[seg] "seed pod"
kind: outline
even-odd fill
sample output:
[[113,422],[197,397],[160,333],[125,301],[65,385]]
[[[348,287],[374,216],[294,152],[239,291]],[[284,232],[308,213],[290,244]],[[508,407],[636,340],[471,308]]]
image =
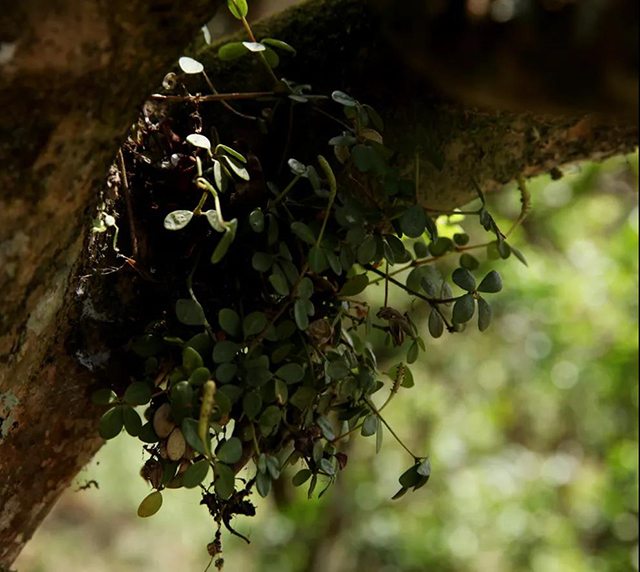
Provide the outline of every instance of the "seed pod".
[[187,461],[189,460],[183,458],[179,466],[177,473],[179,475],[185,472],[191,465],[190,461]]
[[170,404],[165,403],[157,410],[153,418],[153,427],[156,435],[162,439],[168,437],[175,427],[175,422],[170,418],[171,408]]
[[164,441],[160,442],[158,446],[158,450],[159,454],[162,459],[167,460],[168,458],[167,443],[165,439]]
[[176,461],[182,458],[186,450],[186,441],[180,428],[175,428],[170,435],[167,441],[167,453],[170,460]]

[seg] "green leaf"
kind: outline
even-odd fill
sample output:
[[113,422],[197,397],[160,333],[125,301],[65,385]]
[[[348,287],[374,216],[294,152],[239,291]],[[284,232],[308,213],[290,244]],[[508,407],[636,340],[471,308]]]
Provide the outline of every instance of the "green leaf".
[[468,243],[470,239],[468,234],[464,233],[455,233],[453,237],[453,240],[456,245],[460,246],[464,246]]
[[248,53],[247,49],[242,42],[231,42],[220,47],[218,51],[218,56],[220,60],[225,61],[231,61],[240,58]]
[[293,476],[292,480],[292,484],[296,487],[298,487],[305,483],[312,475],[311,471],[308,469],[302,469]]
[[197,369],[203,366],[203,360],[199,353],[193,347],[187,346],[183,349],[183,367],[188,374]]
[[348,147],[353,146],[357,142],[356,138],[350,135],[343,135],[334,137],[329,140],[328,144],[332,146],[344,146]]
[[497,244],[497,249],[499,254],[502,259],[507,259],[510,255],[512,250],[510,246],[507,242],[503,240],[499,240]]
[[352,148],[351,153],[355,166],[362,172],[376,171],[380,164],[380,158],[374,149],[368,145],[358,144]]
[[232,362],[240,348],[239,344],[236,343],[229,340],[223,340],[215,344],[213,352],[213,361],[218,364]]
[[325,254],[322,248],[318,246],[313,246],[309,252],[309,263],[311,270],[317,273],[323,272],[326,268],[327,262]]
[[160,509],[164,500],[160,491],[154,491],[147,496],[140,504],[137,511],[138,516],[144,518],[152,516],[157,513]]
[[375,434],[378,428],[379,420],[374,414],[370,414],[365,417],[361,430],[361,435],[367,437]]
[[220,221],[217,211],[213,209],[203,212],[203,214],[206,218],[211,227],[217,232],[223,233],[226,229],[224,225]]
[[415,383],[413,375],[409,367],[405,367],[405,373],[404,378],[401,384],[401,386],[405,388],[409,388],[414,387]]
[[151,400],[152,392],[151,388],[147,382],[135,382],[128,386],[123,397],[125,402],[132,405],[145,405]]
[[419,205],[414,205],[405,210],[399,221],[402,232],[407,236],[411,238],[419,238],[423,233],[427,223],[427,216],[423,208]]
[[350,96],[345,93],[341,91],[335,90],[331,95],[332,99],[338,103],[347,107],[357,107],[357,101]]
[[297,176],[302,177],[306,177],[307,173],[307,167],[303,163],[293,158],[288,159],[288,165],[292,173]]
[[429,256],[429,251],[427,246],[422,240],[418,240],[413,246],[416,257],[419,259],[425,258]]
[[263,404],[262,399],[258,393],[248,392],[250,393],[246,393],[243,399],[243,410],[245,414],[249,420],[253,420],[260,412]]
[[241,333],[241,323],[239,315],[235,310],[228,308],[224,308],[219,311],[218,318],[219,324],[223,331],[232,336],[239,336]]
[[214,474],[215,472],[215,480],[214,487],[217,495],[224,500],[228,500],[233,495],[235,486],[235,475],[233,469],[224,463],[219,462],[215,464]]
[[437,338],[441,337],[444,331],[444,323],[441,317],[438,312],[434,309],[432,309],[429,318],[428,325],[429,331],[433,338]]
[[204,481],[209,471],[210,465],[207,460],[203,459],[189,466],[183,475],[183,486],[186,488],[194,488]]
[[357,250],[357,260],[359,264],[364,265],[368,264],[373,261],[376,255],[377,245],[375,237],[368,235],[365,239],[360,245]]
[[266,459],[266,464],[268,472],[272,478],[272,479],[277,480],[280,475],[280,465],[278,459],[274,456],[268,455]]
[[472,294],[466,294],[456,301],[453,308],[452,319],[455,324],[461,324],[470,320],[473,316],[475,309],[475,301]]
[[382,423],[378,423],[377,427],[376,436],[376,454],[378,454],[381,449],[383,441],[383,425]]
[[431,243],[429,246],[429,250],[434,257],[438,257],[443,255],[452,250],[453,250],[454,246],[453,242],[450,238],[446,237],[439,237],[436,241]]
[[124,423],[123,412],[123,406],[117,406],[104,413],[99,422],[99,433],[100,437],[106,440],[114,438],[121,432]]
[[254,232],[259,233],[264,232],[265,220],[264,215],[261,209],[258,208],[252,211],[249,216],[249,222],[251,227]]
[[269,281],[277,293],[282,296],[286,296],[289,295],[290,291],[289,285],[286,279],[282,274],[278,274],[274,273],[269,276]]
[[192,299],[179,299],[176,304],[176,315],[178,320],[185,325],[194,326],[200,326],[205,324],[205,317],[203,309],[199,303]]
[[418,474],[417,469],[418,465],[414,465],[403,473],[400,477],[399,481],[403,488],[410,488],[416,486],[421,479],[421,475]]
[[228,186],[229,175],[225,167],[221,163],[221,162],[214,158],[213,163],[214,183],[217,190],[221,193],[225,193]]
[[401,262],[405,261],[407,254],[405,247],[402,241],[397,237],[393,235],[389,234],[382,235],[393,253],[394,258],[396,262]]
[[492,313],[491,307],[489,303],[482,298],[478,298],[478,327],[481,332],[484,332],[489,326],[491,321]]
[[218,459],[224,463],[231,465],[235,464],[242,456],[242,442],[236,437],[232,437],[223,442],[216,455]]
[[238,368],[236,364],[232,363],[222,363],[216,370],[216,376],[215,378],[218,383],[223,384],[230,383],[236,376]]
[[115,392],[108,388],[102,388],[93,392],[91,398],[92,402],[97,405],[108,405],[117,401],[117,396]]
[[300,330],[306,330],[308,326],[309,322],[307,312],[307,308],[304,300],[298,299],[294,304],[294,316],[296,324]]
[[289,402],[296,407],[301,410],[303,410],[310,405],[314,400],[317,394],[316,390],[312,387],[308,386],[302,386],[296,391],[290,399]]
[[420,284],[421,288],[425,291],[426,295],[430,298],[434,298],[437,296],[438,290],[436,282],[434,281],[434,277],[430,275],[423,275]]
[[333,476],[335,474],[335,470],[329,459],[323,458],[321,458],[319,464],[319,469],[329,476]]
[[262,413],[259,418],[259,424],[261,431],[265,436],[270,434],[274,427],[280,423],[281,419],[281,410],[273,404],[265,409]]
[[410,346],[407,353],[407,363],[411,364],[415,362],[417,359],[419,355],[419,349],[420,349],[418,344],[415,340]]
[[232,219],[227,226],[224,234],[218,243],[212,255],[211,262],[213,264],[220,262],[227,252],[230,246],[234,241],[237,228],[237,219]]
[[188,210],[177,210],[170,213],[165,217],[164,222],[164,228],[168,230],[173,231],[179,230],[186,227],[193,217],[193,212]]
[[454,283],[464,290],[469,291],[474,291],[476,287],[476,282],[474,277],[468,269],[462,268],[458,268],[454,270],[452,275],[452,279]]
[[184,73],[189,74],[198,74],[203,72],[204,68],[202,64],[198,61],[194,59],[189,57],[184,56],[179,58],[178,62],[179,66]]
[[407,493],[409,489],[402,487],[392,498],[391,496],[391,500],[397,500],[401,498]]
[[511,250],[512,252],[521,263],[528,267],[528,263],[527,263],[526,259],[520,250],[515,247],[511,246]]
[[478,291],[486,293],[496,293],[501,291],[503,287],[502,277],[498,271],[492,270],[483,279],[478,287]]
[[210,379],[211,379],[211,373],[209,369],[205,367],[200,367],[193,371],[190,376],[188,382],[193,386],[200,386]]
[[224,161],[227,167],[239,178],[245,181],[250,181],[250,175],[248,171],[241,162],[233,157],[225,155],[220,156]]
[[269,38],[265,38],[260,41],[263,43],[289,52],[295,55],[298,51],[289,44],[283,41],[277,39]]
[[234,17],[240,20],[248,15],[248,7],[247,0],[228,0],[227,2],[228,8]]
[[146,422],[141,428],[137,436],[142,442],[147,443],[157,443],[159,440],[158,436],[156,435],[151,422]]
[[291,228],[292,232],[302,240],[310,245],[314,245],[316,242],[316,237],[310,227],[305,224],[301,222],[295,222],[291,224]]
[[346,377],[351,373],[349,367],[343,359],[339,359],[330,363],[327,369],[327,373],[332,380],[338,380],[342,379]]
[[267,473],[259,472],[256,476],[256,486],[257,490],[261,497],[265,498],[269,493],[271,489],[271,478]]
[[431,473],[431,464],[429,459],[425,459],[419,464],[418,465],[416,470],[419,475],[425,477],[429,477]]
[[333,426],[327,417],[323,415],[321,415],[317,418],[316,423],[320,428],[325,439],[329,441],[333,440],[335,438],[335,434]]
[[339,296],[346,297],[352,297],[357,295],[364,291],[367,287],[369,283],[369,279],[366,273],[355,276],[349,279],[343,286],[339,293]]
[[268,271],[271,266],[273,262],[273,256],[270,254],[262,252],[255,252],[252,258],[252,267],[259,272],[264,272]]
[[216,154],[222,152],[231,156],[237,160],[242,163],[247,163],[247,159],[240,153],[234,149],[226,145],[222,144],[218,144],[215,149]]
[[258,53],[266,50],[266,46],[263,44],[259,42],[251,42],[245,41],[243,42],[242,42],[245,48],[249,51],[254,53]]
[[290,384],[299,382],[303,379],[304,375],[304,368],[296,363],[288,363],[281,367],[276,371],[275,375]]
[[467,253],[463,253],[460,257],[459,262],[460,266],[470,271],[473,271],[479,268],[480,264],[478,260],[473,256]]
[[297,296],[304,299],[310,299],[314,292],[314,288],[313,283],[310,278],[304,277],[300,282],[297,292]]
[[245,338],[261,333],[266,327],[268,323],[268,319],[264,313],[257,311],[255,311],[246,316],[243,322],[243,329]]
[[139,415],[132,406],[123,406],[123,422],[125,429],[130,436],[136,437],[139,435],[142,428],[142,421]]
[[265,58],[269,66],[273,69],[278,67],[280,59],[277,53],[271,48],[267,47],[264,53]]
[[207,454],[202,440],[199,435],[198,420],[190,418],[186,418],[182,420],[181,429],[187,444],[191,446],[196,451],[204,455]]
[[380,131],[384,131],[384,124],[382,119],[376,110],[372,107],[364,103],[363,107],[366,111],[374,126]]
[[187,136],[186,141],[192,145],[199,148],[203,148],[209,150],[211,149],[211,143],[209,139],[205,136],[198,133],[194,133]]

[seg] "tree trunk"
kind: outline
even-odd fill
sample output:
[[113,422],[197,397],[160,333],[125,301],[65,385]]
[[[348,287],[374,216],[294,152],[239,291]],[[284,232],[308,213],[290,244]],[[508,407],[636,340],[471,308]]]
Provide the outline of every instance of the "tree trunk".
[[[96,429],[100,412],[87,400],[92,386],[107,382],[115,386],[128,384],[124,347],[133,333],[139,333],[146,308],[139,308],[147,286],[132,270],[109,274],[94,267],[103,241],[89,238],[88,219],[95,209],[109,166],[145,97],[216,7],[207,0],[84,0],[59,0],[47,3],[29,0],[6,7],[0,27],[0,103],[6,111],[0,142],[0,404],[0,565],[9,566],[66,486],[101,445]],[[635,121],[624,101],[629,100],[627,58],[611,49],[600,56],[603,70],[617,58],[618,91],[595,85],[591,96],[574,107],[575,97],[547,97],[534,112],[564,110],[565,115],[536,115],[523,111],[518,90],[503,92],[501,81],[472,83],[464,98],[446,99],[435,84],[455,95],[469,68],[453,53],[445,73],[433,61],[433,45],[411,51],[413,69],[400,65],[407,44],[396,40],[397,53],[392,49],[364,0],[316,0],[256,26],[258,37],[277,37],[298,47],[298,57],[284,61],[280,75],[298,81],[310,80],[316,93],[342,89],[375,106],[386,120],[388,146],[411,153],[420,149],[423,203],[435,208],[461,205],[474,196],[474,181],[484,190],[494,189],[522,174],[531,176],[579,159],[598,159],[632,150],[638,141]],[[222,63],[211,49],[200,58],[220,89],[251,89],[264,80],[248,61]],[[586,117],[567,112],[607,109],[614,100],[623,113],[617,117]],[[426,18],[422,23],[413,21],[413,30],[426,30],[442,22]],[[499,110],[478,110],[471,103],[499,103]],[[458,26],[456,33],[470,38],[478,29]],[[633,18],[625,28],[638,35]]]

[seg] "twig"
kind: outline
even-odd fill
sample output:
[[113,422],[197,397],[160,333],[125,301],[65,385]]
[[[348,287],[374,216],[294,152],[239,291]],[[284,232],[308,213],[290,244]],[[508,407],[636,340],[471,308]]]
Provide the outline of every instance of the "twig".
[[131,195],[126,172],[126,167],[123,154],[121,147],[118,152],[119,166],[122,178],[122,183],[124,191],[124,195],[127,211],[132,252],[132,258],[137,258],[138,248],[132,205]]
[[216,102],[220,102],[232,100],[250,100],[280,95],[273,92],[243,92],[221,93],[217,92],[211,95],[184,95],[186,96],[173,95],[153,94],[149,96],[150,99],[177,102],[183,102],[183,101],[195,103]]

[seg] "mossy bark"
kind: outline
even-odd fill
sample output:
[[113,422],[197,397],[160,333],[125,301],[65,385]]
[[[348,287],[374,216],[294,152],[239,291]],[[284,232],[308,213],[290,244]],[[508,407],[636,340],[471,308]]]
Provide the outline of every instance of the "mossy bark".
[[[125,384],[129,381],[121,352],[130,335],[141,328],[134,312],[150,287],[130,269],[106,276],[95,270],[95,252],[101,241],[89,240],[88,224],[109,166],[142,101],[218,3],[207,0],[117,0],[106,3],[96,0],[63,0],[47,4],[33,0],[6,7],[0,27],[0,106],[6,111],[0,133],[0,469],[0,565],[9,566],[62,491],[101,444],[95,433],[100,411],[89,404],[90,387],[98,383]],[[442,95],[430,80],[403,65],[403,55],[390,48],[365,0],[315,0],[255,26],[258,37],[275,36],[298,47],[296,58],[282,57],[281,75],[300,82],[310,81],[318,93],[340,88],[376,107],[385,118],[387,143],[412,157],[416,146],[420,148],[423,203],[442,208],[463,203],[473,196],[472,178],[485,190],[495,189],[518,175],[533,175],[578,159],[598,159],[632,150],[638,139],[633,122],[583,116],[533,115],[521,112],[481,110]],[[248,58],[233,64],[219,62],[212,48],[201,57],[220,90],[265,88],[268,79]]]

